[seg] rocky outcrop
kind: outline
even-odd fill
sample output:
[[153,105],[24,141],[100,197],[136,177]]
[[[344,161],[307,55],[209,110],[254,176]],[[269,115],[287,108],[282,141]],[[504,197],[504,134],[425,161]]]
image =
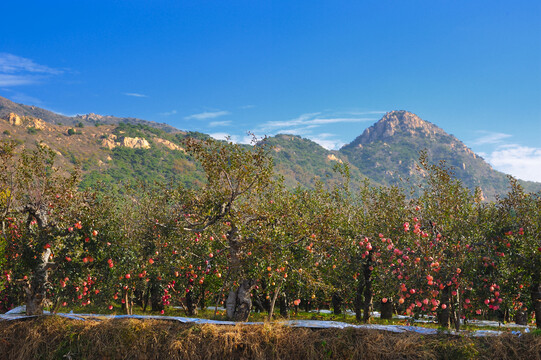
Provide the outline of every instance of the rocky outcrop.
[[163,145],[171,150],[185,151],[184,150],[184,149],[176,144],[168,140],[160,138],[154,138],[153,141],[155,142]]
[[101,146],[110,149],[112,149],[119,145],[120,144],[116,142],[117,137],[113,134],[109,134],[108,137],[102,139],[101,144]]
[[343,161],[335,156],[334,154],[328,154],[327,157],[328,160],[332,161],[336,161],[340,163],[343,163]]
[[89,113],[89,114],[75,116],[76,119],[84,120],[85,121],[96,122],[104,119],[104,116],[93,113]]
[[397,133],[413,135],[432,136],[438,134],[445,135],[445,133],[442,129],[431,123],[422,119],[413,113],[406,111],[392,111],[385,114],[382,119],[372,126],[366,129],[361,136],[354,140],[353,144],[358,147],[362,147],[363,144],[367,144],[376,141],[380,141],[391,137]]
[[136,137],[134,138],[129,137],[125,137],[121,139],[121,145],[125,147],[132,148],[139,148],[148,149],[151,147],[150,146],[149,142],[145,139]]
[[23,125],[23,121],[21,117],[14,113],[10,113],[6,118],[7,121],[12,125],[17,126],[21,126]]
[[12,112],[5,116],[3,119],[13,126],[22,126],[31,127],[42,130],[46,128],[46,122],[40,119],[27,116],[21,116],[17,114]]
[[102,147],[109,148],[107,149],[112,149],[118,146],[121,146],[131,148],[136,148],[149,149],[151,144],[145,139],[137,137],[131,138],[133,137],[123,137],[119,139],[113,134],[109,134],[107,137],[102,139],[101,143]]

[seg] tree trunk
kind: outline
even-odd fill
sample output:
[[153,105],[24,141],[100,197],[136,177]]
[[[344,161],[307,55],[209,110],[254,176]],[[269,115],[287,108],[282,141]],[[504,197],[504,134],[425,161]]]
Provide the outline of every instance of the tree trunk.
[[226,301],[226,311],[228,319],[235,321],[247,321],[249,317],[252,306],[251,296],[251,292],[255,286],[256,282],[253,280],[242,280],[240,286],[235,290],[231,290]]
[[303,303],[304,307],[304,309],[306,312],[310,312],[311,308],[311,301],[307,299],[304,299]]
[[354,307],[356,319],[359,323],[362,319],[362,309],[364,301],[364,295],[363,297],[364,289],[364,283],[362,279],[360,279],[357,287],[355,300],[354,303]]
[[54,266],[54,263],[49,263],[51,251],[49,248],[43,252],[35,269],[31,283],[25,288],[26,296],[26,315],[43,315],[43,309],[46,303],[46,293],[48,281],[48,270]]
[[372,271],[370,268],[372,263],[371,258],[372,252],[371,250],[363,269],[364,285],[364,298],[363,321],[367,323],[370,319],[371,313],[373,309],[373,297],[371,279]]
[[541,282],[537,281],[532,284],[531,293],[531,299],[535,313],[536,325],[537,329],[541,329]]
[[282,296],[280,296],[280,316],[287,319],[289,318],[289,305],[287,301],[287,297],[286,293],[282,293]]
[[271,321],[274,314],[274,311],[277,298],[281,287],[281,282],[276,288],[271,301],[268,313],[268,321]]
[[289,318],[289,307],[287,299],[287,295],[284,293],[283,292],[280,298],[280,304],[279,302],[280,311],[280,315],[284,318]]
[[146,288],[144,292],[143,301],[143,312],[147,312],[146,311],[150,298],[150,284],[147,282]]
[[151,307],[152,311],[160,311],[164,309],[164,307],[162,299],[162,290],[160,285],[157,279],[153,278],[151,278],[150,283],[150,293]]
[[129,294],[129,290],[124,290],[123,297],[124,303],[123,305],[127,315],[132,315],[133,313],[133,303],[130,298]]
[[528,323],[528,312],[524,311],[521,309],[519,309],[516,313],[514,319],[515,323],[518,325],[527,325]]
[[[235,321],[247,321],[249,317],[252,308],[251,293],[256,284],[256,281],[251,279],[244,279],[240,281],[237,290],[231,289],[229,292],[226,302],[226,311],[228,319]],[[242,274],[241,270],[242,266],[240,259],[241,247],[241,239],[238,228],[231,222],[231,229],[228,231],[227,236],[229,247],[229,256],[228,260],[229,264],[229,268],[231,273],[232,285],[234,284],[235,279],[241,278]]]
[[340,295],[336,293],[333,293],[331,301],[332,301],[334,315],[341,315],[342,313],[342,308],[341,310],[342,303],[342,299]]
[[193,298],[193,291],[190,291],[186,293],[186,305],[187,315],[189,316],[193,316],[197,315],[197,307],[195,302]]
[[441,327],[448,328],[450,327],[450,309],[449,304],[450,294],[450,290],[448,286],[444,286],[446,287],[442,290],[441,302],[442,306],[444,304],[446,305],[446,309],[442,309],[438,314],[438,322]]
[[381,319],[391,320],[393,315],[393,302],[391,298],[390,298],[385,302],[381,301]]

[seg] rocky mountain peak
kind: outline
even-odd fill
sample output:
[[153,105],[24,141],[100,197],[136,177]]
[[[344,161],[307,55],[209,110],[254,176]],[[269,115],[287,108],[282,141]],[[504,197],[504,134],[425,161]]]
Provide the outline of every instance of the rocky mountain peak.
[[395,135],[402,134],[424,136],[429,136],[439,134],[446,134],[443,130],[431,123],[422,119],[415,114],[404,110],[397,111],[391,111],[387,113],[376,123],[364,131],[363,134],[356,138],[350,145],[359,146],[377,141],[382,141]]

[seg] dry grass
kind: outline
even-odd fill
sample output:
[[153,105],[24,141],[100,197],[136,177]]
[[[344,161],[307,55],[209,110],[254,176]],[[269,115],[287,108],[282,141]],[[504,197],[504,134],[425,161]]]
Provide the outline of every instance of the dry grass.
[[0,321],[0,359],[227,359],[443,359],[524,359],[541,360],[541,336],[526,335],[521,337],[505,335],[499,337],[479,338],[440,336],[423,336],[415,333],[397,334],[379,331],[348,328],[344,330],[333,329],[317,330],[287,327],[276,324],[256,326],[222,326],[183,324],[170,321],[129,319],[98,321],[79,321],[56,317],[45,317],[20,321]]

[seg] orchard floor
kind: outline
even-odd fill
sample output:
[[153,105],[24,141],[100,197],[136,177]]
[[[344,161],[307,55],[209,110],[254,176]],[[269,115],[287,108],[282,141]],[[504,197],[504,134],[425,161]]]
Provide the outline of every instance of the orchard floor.
[[339,329],[319,329],[285,326],[279,323],[269,323],[253,325],[223,325],[188,323],[154,319],[112,318],[99,321],[88,319],[84,321],[57,316],[44,316],[8,321],[0,321],[0,358],[5,359],[304,359],[502,359],[541,359],[541,336],[535,332],[519,336],[509,333],[486,337],[443,334],[425,335],[414,332],[393,333],[388,331],[350,327]]
[[226,325],[193,323],[152,318],[101,317],[97,319],[89,317],[81,319],[50,315],[46,316],[14,319],[0,322],[0,359],[7,359],[301,359],[305,360],[312,359],[526,359],[541,360],[541,335],[536,331],[521,334],[505,332],[496,336],[477,337],[466,334],[446,334],[439,332],[427,335],[412,331],[396,332],[372,328],[353,327],[333,328],[315,328],[287,326],[279,322],[245,325]]

